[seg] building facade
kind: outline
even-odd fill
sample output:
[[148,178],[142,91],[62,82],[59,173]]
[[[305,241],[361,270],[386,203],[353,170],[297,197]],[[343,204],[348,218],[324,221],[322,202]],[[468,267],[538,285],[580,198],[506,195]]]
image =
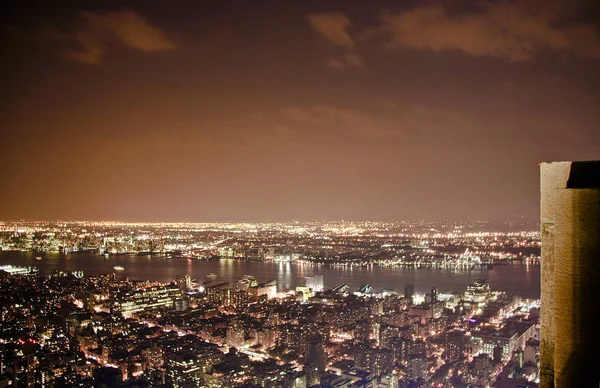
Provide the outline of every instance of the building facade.
[[600,332],[597,327],[597,318],[600,314],[600,305],[597,301],[600,289],[600,161],[583,162],[558,162],[541,164],[541,185],[540,190],[542,251],[541,264],[542,289],[541,296],[541,388],[561,388],[581,386],[600,386],[600,352]]

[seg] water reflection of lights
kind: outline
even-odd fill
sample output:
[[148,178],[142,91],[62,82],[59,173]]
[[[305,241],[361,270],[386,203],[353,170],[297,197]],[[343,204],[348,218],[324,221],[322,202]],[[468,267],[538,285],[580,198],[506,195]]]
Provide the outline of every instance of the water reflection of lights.
[[292,288],[292,268],[290,262],[277,262],[276,266],[277,270],[277,278],[278,284],[280,284],[286,289]]

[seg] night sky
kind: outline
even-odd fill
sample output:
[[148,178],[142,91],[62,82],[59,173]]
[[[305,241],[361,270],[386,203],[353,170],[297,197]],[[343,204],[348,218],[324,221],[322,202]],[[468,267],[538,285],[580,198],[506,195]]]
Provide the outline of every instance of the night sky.
[[600,159],[600,8],[595,1],[343,1],[63,1],[21,2],[0,12],[1,67],[0,72],[0,219],[171,221],[400,220],[505,220],[523,217],[531,221],[539,216],[539,161]]

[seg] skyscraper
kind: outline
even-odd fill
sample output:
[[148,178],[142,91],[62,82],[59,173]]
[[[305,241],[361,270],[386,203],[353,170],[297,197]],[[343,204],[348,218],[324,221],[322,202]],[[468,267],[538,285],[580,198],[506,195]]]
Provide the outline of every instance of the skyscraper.
[[584,386],[597,386],[600,382],[600,351],[600,332],[597,320],[600,315],[600,304],[597,299],[600,294],[600,161],[583,162],[558,162],[541,164],[541,213],[542,259],[541,274],[542,278],[541,339],[541,388],[562,388]]
[[315,365],[320,375],[325,371],[325,358],[323,344],[322,339],[318,336],[313,336],[307,340],[305,356],[305,364],[308,365],[310,364]]
[[405,298],[409,299],[411,302],[412,304],[412,299],[414,295],[414,285],[412,284],[408,284],[410,285],[406,285],[404,289],[404,294]]

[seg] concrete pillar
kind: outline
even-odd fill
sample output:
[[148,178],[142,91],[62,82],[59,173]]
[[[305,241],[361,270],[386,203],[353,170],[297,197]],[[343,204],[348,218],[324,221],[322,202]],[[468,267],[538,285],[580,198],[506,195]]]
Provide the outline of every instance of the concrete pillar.
[[600,319],[600,257],[600,161],[588,162],[561,162],[541,164],[541,185],[542,285],[540,387],[547,388],[595,387],[600,385]]

